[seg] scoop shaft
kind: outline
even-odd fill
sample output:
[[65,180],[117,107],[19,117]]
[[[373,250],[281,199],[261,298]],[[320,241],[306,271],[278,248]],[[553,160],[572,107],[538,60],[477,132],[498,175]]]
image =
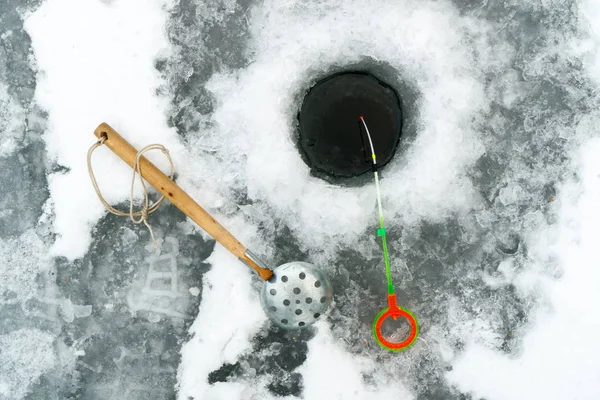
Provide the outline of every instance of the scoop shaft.
[[[246,254],[247,249],[230,233],[173,181],[142,155],[139,159],[142,177],[168,200],[202,228],[213,238],[233,254],[255,270],[263,280],[268,280],[274,273],[269,269],[260,266]],[[96,129],[94,133],[98,139],[106,138],[103,143],[133,169],[138,151],[111,127],[106,123],[102,123]]]

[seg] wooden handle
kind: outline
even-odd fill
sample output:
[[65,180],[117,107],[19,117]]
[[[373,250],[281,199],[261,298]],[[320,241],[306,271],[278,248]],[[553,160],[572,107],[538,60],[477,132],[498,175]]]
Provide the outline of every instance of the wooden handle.
[[[247,250],[241,243],[198,204],[182,189],[148,160],[142,156],[139,160],[142,177],[174,205],[195,222],[219,243],[236,256],[254,269],[265,280],[269,279],[273,273],[270,269],[261,267],[246,254]],[[106,123],[101,123],[94,132],[95,136],[99,139],[105,138],[104,144],[131,167],[134,168],[134,166],[138,151]]]

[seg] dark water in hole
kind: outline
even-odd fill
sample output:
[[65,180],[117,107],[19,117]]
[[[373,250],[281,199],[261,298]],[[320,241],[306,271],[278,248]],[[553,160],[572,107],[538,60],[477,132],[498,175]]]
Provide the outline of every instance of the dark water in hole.
[[319,82],[309,90],[302,102],[302,106],[298,114],[299,126],[299,147],[307,163],[312,169],[335,178],[352,177],[372,170],[371,151],[367,135],[360,118],[365,119],[377,156],[378,165],[383,166],[392,159],[401,135],[402,123],[401,103],[394,89],[370,74],[355,72],[349,72],[331,76]]

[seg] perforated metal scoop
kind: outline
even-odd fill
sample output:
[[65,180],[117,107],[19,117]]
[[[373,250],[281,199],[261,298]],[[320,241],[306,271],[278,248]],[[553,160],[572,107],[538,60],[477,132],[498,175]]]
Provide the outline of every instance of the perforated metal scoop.
[[93,132],[99,140],[95,147],[105,145],[135,170],[150,184],[174,205],[194,221],[219,243],[245,263],[254,269],[265,282],[261,294],[261,302],[268,317],[278,326],[289,329],[299,329],[311,325],[327,310],[332,298],[331,286],[325,274],[315,266],[304,262],[293,262],[282,265],[273,270],[267,267],[174,182],[144,157],[113,129],[104,122]]
[[331,302],[332,292],[330,282],[322,271],[311,264],[303,262],[290,262],[280,266],[273,271],[273,275],[263,286],[260,297],[263,308],[270,319],[278,326],[288,329],[299,329],[312,324],[326,311]]

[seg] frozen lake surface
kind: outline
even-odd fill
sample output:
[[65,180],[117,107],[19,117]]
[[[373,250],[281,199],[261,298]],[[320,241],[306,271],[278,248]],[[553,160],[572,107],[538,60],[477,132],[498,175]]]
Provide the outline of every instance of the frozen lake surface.
[[[3,0],[0,4],[0,338],[0,399],[439,399],[600,399],[599,288],[600,190],[600,3],[596,0],[443,0],[329,0],[325,1],[253,0]],[[260,279],[168,203],[149,217],[161,249],[153,248],[147,228],[106,212],[89,181],[85,155],[95,140],[92,132],[102,121],[111,125],[138,148],[155,142],[167,146],[175,163],[178,183],[249,248],[273,265],[300,259],[321,266],[331,279],[335,296],[328,313],[309,329],[288,333],[272,325],[259,307]],[[381,350],[371,333],[373,319],[386,303],[386,284],[379,240],[374,185],[370,174],[350,180],[333,180],[311,173],[296,147],[297,117],[305,92],[322,77],[348,70],[366,70],[393,86],[402,97],[404,131],[394,158],[380,172],[392,271],[399,303],[415,313],[422,329],[416,344],[403,354]],[[100,186],[109,203],[127,209],[132,171],[105,148],[99,148],[92,160]],[[168,164],[157,154],[148,157],[166,171]]]

